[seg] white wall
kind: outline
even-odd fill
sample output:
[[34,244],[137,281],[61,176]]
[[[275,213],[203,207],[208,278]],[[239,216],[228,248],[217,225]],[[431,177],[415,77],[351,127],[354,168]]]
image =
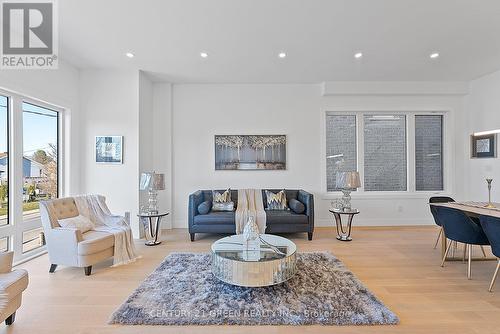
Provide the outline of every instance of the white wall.
[[[80,76],[80,97],[82,118],[80,124],[80,134],[81,144],[80,149],[82,165],[81,172],[82,193],[98,193],[106,196],[108,206],[112,212],[118,214],[131,213],[131,225],[135,236],[139,236],[139,229],[136,215],[139,203],[138,181],[139,177],[139,73],[135,71],[89,70],[82,70]],[[94,148],[95,135],[115,135],[124,136],[123,148],[124,152],[123,164],[112,165],[95,163]]]
[[[487,189],[485,178],[490,177],[494,179],[492,186],[492,199],[497,202],[500,202],[500,162],[499,158],[475,159],[470,159],[470,152],[469,137],[472,133],[489,130],[500,129],[500,71],[488,75],[480,78],[470,83],[470,93],[466,100],[467,120],[465,130],[461,134],[467,142],[465,148],[467,156],[465,160],[466,176],[463,180],[467,183],[466,200],[487,201]],[[497,152],[500,152],[497,145]]]
[[63,184],[63,195],[75,194],[81,192],[80,183],[80,169],[79,140],[80,135],[79,126],[80,121],[79,114],[79,71],[74,67],[60,60],[58,70],[4,70],[0,71],[0,88],[12,91],[65,109],[63,130],[64,142],[65,179],[68,181]]
[[[154,149],[153,151],[154,134],[151,128],[154,121],[153,106],[153,84],[141,70],[139,73],[139,151],[139,171],[141,172],[154,170]],[[140,205],[146,205],[148,200],[147,192],[138,190],[140,202]],[[141,149],[141,147],[148,148],[152,148],[150,149]]]
[[[153,133],[153,143],[151,147],[142,147],[143,150],[150,150],[153,154],[153,167],[155,171],[165,174],[165,182],[166,190],[158,192],[158,204],[159,210],[172,212],[172,195],[174,192],[173,186],[172,143],[172,85],[168,83],[154,83],[153,88],[153,125],[150,129]],[[162,228],[172,228],[172,214],[162,219]]]
[[[315,194],[316,225],[332,225],[332,219],[328,212],[331,196],[325,194],[323,185],[324,157],[322,150],[324,143],[324,112],[342,110],[346,111],[359,110],[375,111],[380,110],[417,111],[444,110],[450,113],[450,130],[454,132],[463,126],[463,92],[451,93],[428,92],[421,89],[412,94],[405,92],[404,96],[395,88],[396,94],[387,93],[378,94],[371,89],[369,95],[363,90],[358,93],[349,85],[349,95],[332,93],[328,96],[321,96],[325,89],[320,85],[254,85],[185,84],[173,86],[173,187],[175,195],[173,201],[174,227],[187,227],[187,203],[189,194],[197,189],[232,188],[252,187],[257,188],[302,188]],[[287,134],[287,171],[214,171],[214,134]],[[354,204],[363,211],[355,223],[362,225],[403,225],[432,223],[427,204],[428,196],[376,197],[372,195],[354,199]],[[451,146],[454,165],[463,158],[463,151],[455,149],[462,144],[453,140]],[[453,180],[463,177],[461,166],[455,166]],[[464,190],[458,185],[452,192],[460,194]]]

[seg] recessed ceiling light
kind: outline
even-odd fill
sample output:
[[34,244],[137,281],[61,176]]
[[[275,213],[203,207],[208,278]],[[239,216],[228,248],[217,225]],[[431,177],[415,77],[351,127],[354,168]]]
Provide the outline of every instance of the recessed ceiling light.
[[133,53],[129,52],[128,51],[125,55],[129,58],[133,58],[135,55]]
[[278,56],[280,57],[278,58],[284,58],[288,55],[284,52],[280,52]]
[[433,59],[435,59],[439,57],[440,55],[440,54],[436,52],[431,54],[430,53],[430,58]]
[[200,55],[202,58],[207,58],[208,57],[208,53],[204,52],[201,52]]
[[354,54],[354,57],[357,59],[359,59],[363,57],[363,53],[359,52],[358,52]]

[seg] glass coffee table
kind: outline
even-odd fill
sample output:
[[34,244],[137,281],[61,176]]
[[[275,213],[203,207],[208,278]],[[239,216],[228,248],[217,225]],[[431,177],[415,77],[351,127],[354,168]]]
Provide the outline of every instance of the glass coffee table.
[[245,244],[242,235],[234,235],[220,239],[213,243],[211,247],[212,257],[212,271],[215,277],[224,282],[234,285],[246,287],[261,287],[274,285],[282,283],[293,277],[296,272],[296,245],[291,241],[283,237],[267,234],[260,234],[260,250],[246,250]]

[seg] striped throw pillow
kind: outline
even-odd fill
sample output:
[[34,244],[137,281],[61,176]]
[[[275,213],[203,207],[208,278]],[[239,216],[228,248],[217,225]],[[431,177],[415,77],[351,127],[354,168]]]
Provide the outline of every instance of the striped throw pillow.
[[270,192],[272,191],[265,190],[266,195],[266,199],[267,209],[270,210],[288,210],[286,195],[285,191],[284,189],[277,193]]

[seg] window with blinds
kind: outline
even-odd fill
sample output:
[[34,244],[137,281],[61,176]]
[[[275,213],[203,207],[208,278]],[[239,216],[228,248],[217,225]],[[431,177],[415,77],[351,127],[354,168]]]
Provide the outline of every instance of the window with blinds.
[[436,192],[445,190],[444,173],[444,126],[445,118],[444,114],[415,112],[327,112],[325,120],[326,140],[326,188],[328,192],[332,192],[341,190],[336,187],[337,173],[344,171],[358,171],[363,180],[358,192],[405,192],[428,191]]

